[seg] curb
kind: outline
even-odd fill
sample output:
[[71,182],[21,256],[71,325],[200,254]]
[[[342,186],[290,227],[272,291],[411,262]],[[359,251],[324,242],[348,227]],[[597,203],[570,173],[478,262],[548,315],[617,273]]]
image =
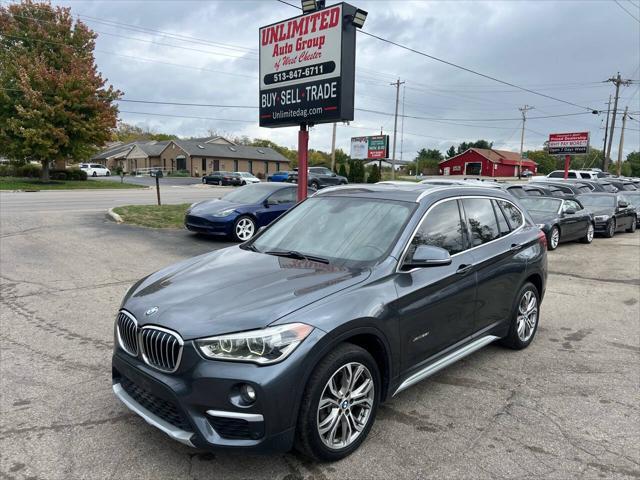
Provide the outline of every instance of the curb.
[[107,218],[117,223],[122,223],[124,222],[121,216],[113,211],[113,208],[110,208],[107,212],[106,217],[107,215]]

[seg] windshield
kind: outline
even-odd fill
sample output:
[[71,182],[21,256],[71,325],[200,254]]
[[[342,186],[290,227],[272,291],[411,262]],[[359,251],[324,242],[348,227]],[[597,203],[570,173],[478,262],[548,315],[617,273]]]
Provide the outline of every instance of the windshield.
[[627,193],[626,192],[625,197],[628,202],[635,207],[640,207],[640,193]]
[[583,205],[589,207],[613,207],[614,203],[614,197],[607,195],[582,195],[578,197],[578,198]]
[[253,247],[262,252],[293,251],[326,259],[333,263],[372,263],[378,261],[388,254],[407,221],[415,208],[415,204],[405,202],[363,198],[345,197],[320,197],[310,198],[286,214],[253,242]]
[[527,210],[531,210],[550,213],[554,213],[558,212],[561,204],[561,200],[554,199],[548,198],[524,197],[520,198],[520,202]]
[[241,187],[232,191],[222,197],[223,200],[234,203],[251,204],[260,203],[268,194],[276,191],[269,185],[254,184]]

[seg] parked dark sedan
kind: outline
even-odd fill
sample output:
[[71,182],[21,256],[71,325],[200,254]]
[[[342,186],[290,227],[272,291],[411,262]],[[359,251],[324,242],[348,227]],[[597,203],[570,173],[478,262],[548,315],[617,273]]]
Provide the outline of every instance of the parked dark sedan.
[[[509,194],[482,188],[371,185],[328,188],[305,200],[246,243],[191,258],[140,280],[126,294],[116,320],[113,362],[113,391],[128,407],[174,439],[197,448],[270,452],[289,450],[292,446],[316,460],[338,460],[350,454],[367,438],[380,403],[495,340],[512,349],[527,348],[536,334],[547,275],[546,237]],[[527,363],[525,356],[499,363]]]
[[633,181],[617,177],[607,177],[607,181],[614,186],[620,191],[637,191],[638,189]]
[[[338,175],[325,167],[309,167],[308,172],[308,178],[307,180],[308,186],[317,190],[323,188],[330,186],[343,185],[348,183],[348,180],[344,177]],[[298,170],[290,173],[286,181],[292,183],[298,183]]]
[[248,185],[228,193],[220,199],[210,200],[193,204],[186,212],[185,221],[185,226],[188,230],[198,233],[229,236],[238,241],[247,241],[257,232],[259,228],[267,225],[294,206],[297,200],[297,192],[296,187],[286,184],[261,183]]
[[531,184],[536,185],[540,184],[543,186],[553,187],[559,190],[563,193],[568,196],[573,196],[591,192],[592,188],[585,184],[580,185],[568,180],[558,179],[555,178],[547,179],[544,176],[543,179],[536,179],[536,181]]
[[593,216],[578,200],[567,198],[562,199],[550,197],[525,197],[520,199],[521,205],[525,208],[547,237],[549,251],[557,248],[559,243],[578,240],[584,243],[591,243],[593,239],[595,230]]
[[240,173],[221,171],[215,171],[202,177],[202,184],[211,184],[225,186],[238,186],[242,184],[242,177],[238,174]]
[[636,211],[636,225],[640,228],[640,191],[634,192],[631,191],[623,193],[625,198],[635,209]]
[[613,237],[615,233],[624,230],[628,232],[634,232],[637,224],[637,214],[635,208],[626,200],[625,196],[619,193],[591,193],[591,194],[578,195],[577,199],[594,215],[595,227],[596,233],[602,233],[609,238]]

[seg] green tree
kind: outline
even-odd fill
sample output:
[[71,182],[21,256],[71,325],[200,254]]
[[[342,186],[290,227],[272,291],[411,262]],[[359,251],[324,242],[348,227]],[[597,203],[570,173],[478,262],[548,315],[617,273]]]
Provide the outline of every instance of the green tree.
[[640,152],[632,152],[627,155],[625,163],[629,165],[631,173],[630,176],[636,177],[640,177]]
[[369,174],[367,178],[367,183],[376,183],[380,181],[380,172],[377,165],[374,164],[369,170]]
[[424,148],[417,152],[418,154],[415,160],[416,165],[415,167],[419,173],[424,173],[433,174],[437,172],[438,165],[439,161],[443,159],[442,153],[436,149],[426,149]]
[[338,175],[339,175],[346,178],[348,177],[348,175],[345,163],[341,163],[339,168]]
[[493,145],[493,142],[489,142],[485,140],[481,139],[474,142],[463,142],[458,145],[457,150],[457,154],[460,154],[467,150],[471,148],[491,149]]
[[84,159],[111,138],[117,117],[117,108],[113,103],[122,93],[107,85],[96,68],[93,52],[96,35],[80,20],[73,21],[69,8],[54,7],[48,3],[36,3],[26,0],[22,3],[0,8],[0,154],[10,158],[34,160],[42,163],[42,180],[48,180],[50,162]]
[[138,140],[151,140],[162,141],[175,139],[179,138],[175,135],[160,133],[154,133],[137,126],[128,124],[124,122],[118,122],[117,126],[112,139],[126,143]]
[[456,149],[454,145],[453,145],[447,150],[446,154],[446,158],[451,158],[457,154]]
[[547,151],[543,150],[539,150],[537,151],[528,151],[527,154],[528,159],[533,161],[538,164],[537,173],[545,175],[556,169],[557,165],[557,160],[555,156],[549,155]]

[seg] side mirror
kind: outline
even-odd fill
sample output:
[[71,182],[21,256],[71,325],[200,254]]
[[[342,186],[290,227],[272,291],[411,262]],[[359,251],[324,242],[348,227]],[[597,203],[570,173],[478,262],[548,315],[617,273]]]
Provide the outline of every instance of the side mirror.
[[575,214],[576,212],[576,210],[574,209],[568,209],[564,211],[564,214],[569,215]]
[[627,208],[629,206],[628,202],[621,200],[618,203],[618,207],[621,208]]
[[404,267],[418,268],[425,267],[449,265],[452,261],[448,251],[439,247],[431,245],[420,245],[415,250],[411,258],[407,258],[404,263]]
[[336,177],[337,176],[335,172],[332,172],[331,176],[334,177]]

